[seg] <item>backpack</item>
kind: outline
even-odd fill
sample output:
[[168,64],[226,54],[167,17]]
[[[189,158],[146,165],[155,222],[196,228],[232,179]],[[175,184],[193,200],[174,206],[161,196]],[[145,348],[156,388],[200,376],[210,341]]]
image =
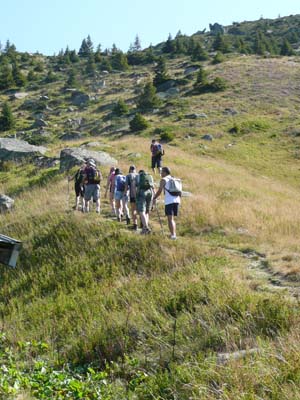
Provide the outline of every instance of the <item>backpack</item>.
[[[182,192],[182,183],[180,179],[179,178],[171,177],[170,178],[166,183],[165,188],[165,189],[170,195],[175,196],[181,196]],[[168,185],[168,189],[167,187]]]
[[161,144],[157,143],[159,144],[155,144],[153,147],[153,153],[155,156],[164,155],[164,151]]
[[90,166],[87,170],[87,178],[88,184],[99,184],[101,180],[102,177],[100,171],[98,169],[91,167]]
[[123,175],[117,175],[116,178],[116,190],[122,192],[124,191],[126,182],[126,177]]
[[77,185],[81,185],[83,183],[84,177],[84,170],[80,168],[76,173],[74,177],[75,183]]
[[142,190],[147,190],[153,187],[153,180],[151,175],[146,173],[140,173],[138,177],[138,188]]

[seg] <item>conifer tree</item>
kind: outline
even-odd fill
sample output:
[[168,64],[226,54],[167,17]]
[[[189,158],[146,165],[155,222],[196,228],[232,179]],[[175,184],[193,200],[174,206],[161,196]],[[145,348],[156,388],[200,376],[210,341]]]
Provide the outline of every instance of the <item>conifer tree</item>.
[[149,124],[145,118],[139,113],[136,113],[134,117],[130,122],[129,124],[132,132],[136,132],[144,130],[149,126]]
[[6,62],[3,62],[0,66],[0,90],[5,89],[7,89],[11,87],[15,84],[13,77],[12,70],[11,66]]
[[113,109],[113,113],[117,115],[118,116],[126,115],[127,114],[129,110],[128,107],[123,99],[119,99],[115,105]]
[[118,51],[112,54],[111,61],[111,65],[113,69],[123,71],[127,70],[129,67],[127,57],[122,51],[118,50]]
[[70,69],[68,73],[68,77],[66,82],[66,86],[72,88],[76,88],[78,86],[78,82],[76,76],[75,70],[73,69],[74,68]]
[[88,58],[87,61],[85,71],[87,75],[94,76],[96,71],[96,66],[94,58],[94,55],[91,53]]
[[194,85],[194,90],[199,93],[205,91],[205,89],[208,84],[208,74],[204,69],[202,66],[200,66],[197,74],[196,81]]
[[169,34],[167,41],[166,40],[164,47],[163,45],[162,52],[165,53],[173,53],[175,50],[175,44],[172,38],[171,34]]
[[12,69],[12,73],[14,81],[17,87],[23,87],[26,83],[26,78],[23,73],[22,73],[18,64],[16,63],[14,63]]
[[157,64],[155,68],[155,75],[153,81],[154,86],[157,87],[161,84],[169,80],[170,78],[167,72],[165,59],[164,58],[160,56],[157,62]]
[[285,56],[290,56],[295,54],[295,53],[290,43],[287,39],[285,39],[282,44],[280,52],[280,55]]
[[209,59],[209,56],[206,50],[202,47],[200,43],[199,42],[195,44],[191,57],[192,61],[204,61]]
[[71,52],[70,50],[70,54],[69,56],[71,63],[75,63],[79,61],[79,56],[77,54],[76,50],[72,50]]
[[138,109],[139,109],[143,112],[151,111],[154,108],[159,106],[160,105],[160,101],[158,97],[156,95],[156,89],[153,85],[152,82],[148,82],[145,86],[142,93],[139,98],[137,104]]
[[229,45],[224,35],[220,33],[217,34],[212,46],[214,51],[219,51],[223,53],[227,53],[231,50],[229,50]]
[[15,119],[12,113],[12,112],[11,108],[7,102],[5,102],[2,107],[2,111],[0,117],[0,130],[2,131],[6,131],[12,129],[15,125]]
[[89,35],[88,36],[86,39],[83,39],[81,46],[79,50],[78,55],[81,57],[86,58],[90,56],[90,54],[93,54],[93,44]]

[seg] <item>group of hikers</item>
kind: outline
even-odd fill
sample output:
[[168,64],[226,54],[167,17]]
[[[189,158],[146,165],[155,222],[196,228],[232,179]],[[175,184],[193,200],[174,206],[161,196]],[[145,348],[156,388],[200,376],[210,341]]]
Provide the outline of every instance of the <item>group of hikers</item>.
[[[162,167],[162,157],[164,153],[163,147],[157,140],[153,139],[150,146],[151,156],[151,165],[154,175],[157,171],[161,177],[159,188],[155,191],[153,176],[142,169],[138,171],[134,165],[129,166],[128,174],[124,175],[119,167],[111,167],[107,178],[104,197],[109,199],[112,214],[120,222],[124,219],[129,226],[132,223],[133,230],[138,230],[138,215],[140,218],[140,224],[142,229],[141,234],[148,234],[152,231],[149,226],[149,215],[154,206],[156,208],[156,200],[164,192],[165,214],[167,217],[171,240],[176,240],[176,223],[174,217],[178,216],[178,211],[181,198],[181,180],[171,176],[171,170],[167,167]],[[75,209],[85,212],[89,212],[91,208],[91,200],[95,203],[96,209],[96,213],[100,213],[100,185],[103,180],[102,175],[93,159],[87,159],[81,166],[76,173],[68,178],[70,180],[74,179],[75,183],[75,188],[76,202]]]

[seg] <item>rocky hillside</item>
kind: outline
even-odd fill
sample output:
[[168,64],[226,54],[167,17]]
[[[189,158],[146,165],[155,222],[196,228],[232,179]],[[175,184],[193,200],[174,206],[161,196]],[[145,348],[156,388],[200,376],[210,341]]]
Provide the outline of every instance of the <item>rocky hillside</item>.
[[[4,399],[210,399],[294,399],[299,397],[299,260],[300,256],[299,171],[299,117],[300,61],[296,55],[275,57],[229,52],[218,58],[207,46],[208,58],[200,62],[186,54],[168,55],[165,61],[159,58],[160,47],[147,52],[149,62],[122,66],[123,70],[108,67],[122,54],[93,54],[93,59],[70,52],[53,57],[21,54],[10,48],[1,56],[1,107],[10,111],[5,127],[3,111],[0,120],[2,130],[0,142],[0,219],[1,233],[23,241],[16,269],[0,266],[1,361],[0,397]],[[160,226],[159,216],[163,217],[162,202],[150,215],[153,234],[143,237],[111,217],[109,204],[102,194],[102,214],[74,212],[73,188],[66,178],[83,158],[92,154],[106,178],[110,164],[118,164],[125,172],[131,163],[149,170],[149,145],[153,137],[161,139],[165,149],[164,163],[183,181],[184,189],[193,195],[183,198],[178,224],[178,241],[168,239],[166,221]],[[14,71],[14,81],[3,89],[5,71]],[[138,113],[147,123],[142,127],[131,124]],[[25,81],[17,84],[15,64]]]

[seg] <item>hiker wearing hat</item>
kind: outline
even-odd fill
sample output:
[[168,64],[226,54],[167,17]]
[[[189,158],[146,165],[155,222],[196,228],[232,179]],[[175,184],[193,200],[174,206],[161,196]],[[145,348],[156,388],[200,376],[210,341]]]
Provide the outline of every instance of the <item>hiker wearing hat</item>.
[[136,192],[136,207],[141,219],[142,227],[142,234],[147,234],[151,232],[151,230],[149,227],[149,214],[152,207],[152,203],[154,192],[154,184],[152,176],[144,171],[145,170],[140,170],[135,180]]
[[[163,191],[165,196],[164,200],[165,204],[165,214],[168,220],[168,225],[170,233],[170,237],[172,240],[176,240],[176,225],[174,217],[177,217],[180,203],[181,201],[181,183],[180,179],[175,178],[171,176],[171,170],[167,167],[163,167],[161,173],[162,179],[161,179],[159,188],[156,193],[154,197],[154,205],[156,200],[160,195]],[[179,182],[180,187],[171,188],[171,181],[175,186],[175,181]]]
[[137,220],[136,199],[136,187],[134,183],[137,175],[136,169],[134,165],[129,166],[129,173],[126,177],[125,189],[124,191],[125,193],[129,192],[129,198],[133,223],[133,230],[137,230]]
[[128,196],[125,190],[126,177],[124,176],[119,168],[116,168],[115,173],[115,175],[113,185],[115,202],[116,206],[116,211],[117,219],[120,223],[121,222],[123,215],[124,210],[126,214],[126,221],[128,225],[130,222],[130,218],[128,206]]
[[97,169],[95,161],[92,158],[87,161],[87,166],[85,170],[84,180],[85,182],[85,212],[89,212],[90,208],[90,201],[92,198],[96,205],[96,212],[100,214],[100,183],[102,179],[101,172]]
[[105,199],[107,196],[108,191],[109,193],[109,199],[111,207],[112,214],[115,215],[116,215],[115,201],[114,196],[113,184],[115,175],[115,167],[111,167],[107,179],[105,194]]
[[[81,208],[82,212],[83,211],[85,206],[84,195],[84,177],[86,165],[86,162],[84,161],[80,168],[79,168],[73,176],[68,176],[68,181],[74,180],[75,198],[75,210],[79,210]],[[79,203],[81,202],[82,204]]]

